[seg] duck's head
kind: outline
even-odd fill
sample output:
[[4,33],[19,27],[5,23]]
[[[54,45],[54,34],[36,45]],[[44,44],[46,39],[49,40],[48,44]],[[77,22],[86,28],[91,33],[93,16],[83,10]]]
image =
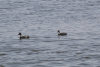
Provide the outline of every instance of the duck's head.
[[60,30],[56,31],[59,33],[60,33]]
[[20,32],[18,35],[22,35]]

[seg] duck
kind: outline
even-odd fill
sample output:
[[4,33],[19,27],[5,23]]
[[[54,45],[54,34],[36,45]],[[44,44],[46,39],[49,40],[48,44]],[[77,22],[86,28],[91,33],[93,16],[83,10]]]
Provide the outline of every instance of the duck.
[[59,33],[57,34],[63,36],[66,35],[68,34],[64,32],[62,33],[60,33],[60,30],[56,31]]
[[22,36],[22,34],[21,33],[17,34],[20,35],[20,39],[28,39],[30,37],[28,36]]

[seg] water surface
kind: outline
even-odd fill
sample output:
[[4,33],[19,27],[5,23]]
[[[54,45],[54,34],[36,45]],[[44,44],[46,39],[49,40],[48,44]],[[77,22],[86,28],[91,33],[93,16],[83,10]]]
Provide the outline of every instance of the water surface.
[[[100,27],[100,1],[98,0],[83,0],[85,1],[79,0],[32,0],[6,0],[0,0],[0,66],[9,67],[100,67],[100,31],[99,33]],[[18,34],[20,31],[22,34],[23,35],[28,35],[31,37],[28,39],[24,39],[20,40]],[[66,32],[69,34],[66,36],[57,36],[57,30],[59,30],[62,32]]]

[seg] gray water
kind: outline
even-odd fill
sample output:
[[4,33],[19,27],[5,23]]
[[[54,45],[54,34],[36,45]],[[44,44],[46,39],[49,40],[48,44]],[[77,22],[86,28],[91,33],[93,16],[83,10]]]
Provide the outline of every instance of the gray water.
[[[98,0],[0,0],[0,67],[48,67],[100,67],[100,19],[100,1]],[[19,31],[20,33],[21,31],[22,35],[28,35],[31,37],[28,39],[22,39],[21,41],[18,35]],[[62,32],[66,32],[69,34],[66,36],[58,36],[57,30],[59,30]]]

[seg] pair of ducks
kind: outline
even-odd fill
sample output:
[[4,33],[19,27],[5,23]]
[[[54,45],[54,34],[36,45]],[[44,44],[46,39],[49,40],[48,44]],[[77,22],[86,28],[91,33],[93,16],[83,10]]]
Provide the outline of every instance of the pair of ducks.
[[[28,36],[22,36],[22,34],[21,33],[17,34],[20,35],[20,39],[28,39],[30,37]],[[68,34],[63,32],[64,33],[60,33],[60,30],[59,30],[57,31],[59,36],[63,36]]]

